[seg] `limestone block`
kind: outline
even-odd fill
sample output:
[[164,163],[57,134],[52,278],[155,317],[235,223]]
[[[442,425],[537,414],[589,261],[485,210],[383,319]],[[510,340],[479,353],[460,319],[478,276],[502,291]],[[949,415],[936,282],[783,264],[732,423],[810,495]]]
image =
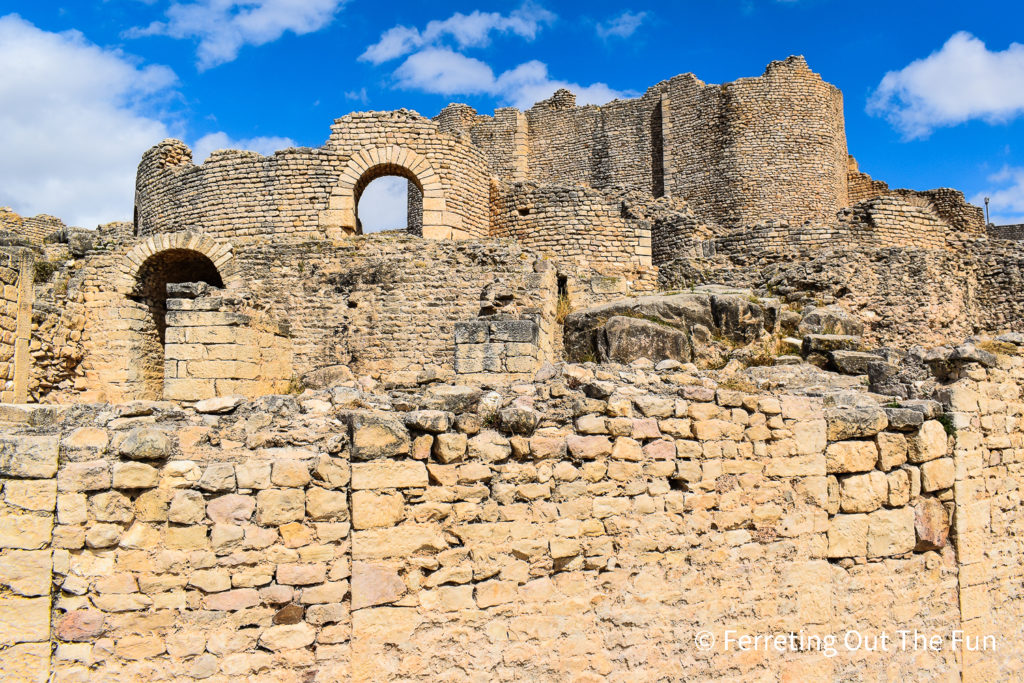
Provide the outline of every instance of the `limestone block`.
[[413,555],[437,552],[446,549],[448,545],[438,527],[426,524],[405,524],[397,527],[379,529],[357,530],[352,532],[352,551],[354,559],[367,559],[391,557],[403,558]]
[[3,555],[0,565],[0,584],[7,586],[14,593],[24,596],[34,596],[49,595],[51,587],[51,578],[53,565],[50,550],[22,551],[14,550]]
[[165,542],[167,547],[186,550],[204,549],[208,546],[207,527],[201,524],[197,525],[178,527],[170,527],[165,530]]
[[352,495],[352,520],[353,528],[364,529],[395,526],[404,516],[404,498],[399,494],[377,494],[371,491],[355,491]]
[[327,566],[322,563],[286,563],[277,566],[276,575],[277,583],[283,585],[312,585],[324,582],[327,577]]
[[511,454],[510,441],[493,430],[486,430],[469,439],[467,445],[469,459],[487,462],[497,462],[508,458]]
[[877,463],[877,467],[883,471],[887,472],[903,464],[907,461],[908,446],[906,437],[902,434],[896,434],[889,432],[881,432],[876,437],[879,455]]
[[352,463],[352,489],[369,489],[419,487],[425,487],[428,483],[427,471],[424,463],[416,461],[375,460],[368,462]]
[[888,421],[885,411],[881,407],[875,406],[837,406],[826,409],[825,418],[828,426],[827,431],[827,438],[831,441],[837,441],[874,436],[887,427]]
[[239,588],[205,596],[203,602],[205,609],[219,611],[235,611],[255,607],[261,603],[258,591],[252,588]]
[[274,652],[307,647],[316,640],[316,630],[309,624],[303,622],[297,624],[272,626],[263,631],[259,638],[260,645]]
[[314,486],[306,489],[306,511],[309,517],[317,521],[336,521],[348,519],[348,497],[344,491],[333,491]]
[[305,496],[303,491],[298,489],[269,489],[260,491],[257,495],[257,511],[256,516],[257,522],[263,525],[280,525],[303,519],[305,512]]
[[569,452],[572,456],[577,458],[591,460],[601,457],[611,455],[612,451],[612,443],[608,437],[602,436],[569,436],[566,440],[566,444]]
[[165,431],[150,427],[138,427],[131,430],[119,446],[119,451],[121,455],[134,460],[150,460],[165,459],[171,455],[174,445],[172,437]]
[[116,462],[113,467],[113,487],[119,489],[141,489],[157,487],[160,480],[160,471],[147,464],[139,462]]
[[878,456],[878,450],[874,441],[841,441],[829,444],[826,450],[826,469],[829,474],[867,472],[874,469]]
[[443,432],[449,429],[454,419],[453,415],[444,411],[434,410],[421,410],[408,413],[405,418],[405,425],[409,428],[436,434]]
[[900,469],[891,472],[887,475],[888,489],[888,498],[887,505],[891,507],[896,507],[905,505],[909,502],[911,495],[911,483],[909,474],[906,470]]
[[101,452],[105,450],[109,442],[109,434],[103,429],[95,427],[80,427],[71,432],[65,439],[63,444],[70,449],[87,449],[96,450]]
[[947,451],[948,437],[942,424],[936,420],[929,420],[924,422],[918,432],[912,435],[909,440],[909,448],[908,457],[909,461],[916,464],[926,462],[946,455]]
[[926,462],[920,466],[921,478],[921,489],[925,492],[930,492],[952,487],[955,481],[956,469],[954,459],[950,457],[945,457]]
[[13,479],[0,482],[3,487],[4,500],[8,505],[28,510],[53,512],[56,506],[57,495],[56,490],[56,481],[52,479],[46,480],[23,480]]
[[304,461],[291,459],[279,459],[272,462],[271,481],[272,485],[280,487],[302,487],[308,484],[311,480],[310,469],[308,464]]
[[30,550],[40,549],[50,544],[53,526],[53,514],[30,512],[4,506],[0,508],[0,548],[10,548]]
[[149,660],[162,654],[167,650],[163,638],[151,635],[139,636],[126,636],[116,641],[115,651],[118,657],[128,660]]
[[830,520],[828,531],[828,557],[832,558],[853,557],[864,557],[867,553],[867,543],[869,528],[868,514],[838,514]]
[[878,557],[889,556],[906,553],[912,551],[916,543],[914,520],[914,509],[909,506],[899,508],[878,510],[868,515],[869,524],[868,529],[867,556],[872,557]]
[[27,478],[51,478],[56,475],[59,444],[57,436],[19,436],[0,439],[0,476]]
[[445,463],[459,462],[466,455],[468,439],[466,435],[461,433],[444,433],[436,435],[433,446],[433,451],[434,455],[440,462]]
[[267,462],[255,462],[253,463],[242,463],[235,465],[236,482],[239,489],[263,489],[270,488],[271,463]]
[[50,633],[50,596],[29,598],[10,595],[0,595],[0,646],[8,646],[20,643],[48,642]]
[[47,683],[50,679],[50,665],[51,647],[49,643],[25,643],[12,646],[0,653],[0,669],[5,679],[22,683]]
[[206,515],[206,504],[203,495],[197,491],[191,490],[178,490],[171,500],[168,512],[168,521],[180,524],[197,524],[203,521]]
[[846,513],[859,513],[875,511],[888,500],[888,482],[885,474],[876,470],[865,474],[859,474],[847,476],[840,479],[840,506],[842,511]]
[[119,492],[113,491],[109,491],[93,495],[89,499],[89,508],[91,516],[96,520],[102,522],[131,522],[134,518],[134,510],[131,500]]
[[411,448],[411,439],[408,431],[400,421],[394,419],[372,416],[356,416],[353,421],[352,441],[353,445],[352,454],[353,460],[371,460],[379,458],[387,458],[409,453]]
[[111,468],[108,462],[100,460],[83,462],[72,462],[61,468],[57,476],[58,490],[64,492],[90,491],[107,489],[111,487]]
[[230,525],[246,522],[251,518],[255,510],[256,502],[252,496],[233,494],[228,494],[210,500],[206,505],[206,515],[217,524]]

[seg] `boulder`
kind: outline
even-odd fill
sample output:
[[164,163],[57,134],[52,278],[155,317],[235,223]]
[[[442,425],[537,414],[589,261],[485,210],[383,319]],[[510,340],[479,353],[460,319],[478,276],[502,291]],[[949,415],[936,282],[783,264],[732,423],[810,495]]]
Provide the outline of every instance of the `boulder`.
[[685,362],[691,359],[690,341],[688,335],[682,330],[640,319],[620,316],[614,316],[601,328],[597,331],[596,341],[597,359],[602,362],[614,362],[627,364],[640,358],[662,360],[669,359]]
[[869,373],[869,367],[871,363],[882,361],[880,357],[872,353],[856,351],[837,350],[830,353],[830,359],[835,370],[843,374],[852,375],[863,375]]
[[802,352],[805,357],[812,354],[830,354],[836,351],[855,351],[859,349],[861,340],[860,336],[823,334],[813,334],[803,337]]
[[805,313],[798,326],[799,333],[803,335],[837,335],[860,336],[864,333],[864,323],[854,316],[837,306],[826,306],[828,307],[813,308]]

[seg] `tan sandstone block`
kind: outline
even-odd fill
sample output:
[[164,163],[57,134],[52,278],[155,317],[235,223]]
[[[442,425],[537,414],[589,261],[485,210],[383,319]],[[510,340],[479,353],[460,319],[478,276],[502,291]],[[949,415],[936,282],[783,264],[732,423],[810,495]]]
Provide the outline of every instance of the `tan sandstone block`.
[[870,512],[879,508],[888,498],[888,481],[884,473],[876,470],[868,473],[843,477],[840,481],[840,506],[842,511],[846,513],[857,513]]
[[868,515],[869,523],[868,534],[867,553],[869,557],[889,556],[911,552],[915,546],[914,509],[909,506],[899,508],[878,510]]
[[826,452],[826,469],[828,474],[867,472],[874,469],[878,456],[877,446],[874,441],[840,441],[828,445]]
[[869,525],[868,515],[862,514],[838,514],[829,521],[828,538],[828,557],[832,558],[853,557],[864,557],[867,553],[867,540]]
[[428,483],[427,470],[423,462],[415,461],[376,460],[352,464],[352,489],[369,489],[419,487],[425,487]]
[[50,630],[50,597],[19,597],[11,595],[0,595],[0,646],[7,646],[19,643],[36,642],[45,642],[49,640]]
[[944,457],[926,462],[920,466],[921,478],[921,489],[925,492],[930,492],[952,487],[955,482],[956,468],[953,458]]

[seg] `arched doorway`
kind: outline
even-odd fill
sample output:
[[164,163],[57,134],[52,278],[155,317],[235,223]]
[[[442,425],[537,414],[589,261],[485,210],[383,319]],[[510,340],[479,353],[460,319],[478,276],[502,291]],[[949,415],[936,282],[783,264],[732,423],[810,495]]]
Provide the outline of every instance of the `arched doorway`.
[[390,164],[384,164],[368,169],[354,186],[354,195],[356,210],[356,234],[365,234],[384,231],[403,230],[413,234],[422,235],[423,192],[419,180],[407,169]]
[[134,326],[138,333],[137,379],[142,383],[142,394],[147,397],[162,398],[165,366],[166,323],[167,305],[167,285],[173,283],[203,282],[218,288],[225,286],[222,277],[212,259],[202,252],[186,248],[173,248],[160,251],[146,258],[135,273],[134,287],[127,298],[136,304],[137,314]]

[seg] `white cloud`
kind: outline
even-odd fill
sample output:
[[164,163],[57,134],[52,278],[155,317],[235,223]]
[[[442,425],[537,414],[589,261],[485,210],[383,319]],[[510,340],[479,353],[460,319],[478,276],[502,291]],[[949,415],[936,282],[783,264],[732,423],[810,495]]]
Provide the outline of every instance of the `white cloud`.
[[361,60],[377,64],[401,57],[421,48],[445,45],[449,40],[454,42],[459,49],[484,47],[489,44],[491,33],[511,33],[527,40],[533,40],[542,27],[551,24],[557,18],[554,14],[534,3],[528,1],[505,17],[499,13],[475,11],[468,15],[457,12],[447,19],[430,21],[422,31],[415,28],[398,25],[385,31],[378,42],[368,47],[361,56]]
[[603,39],[613,38],[627,38],[633,35],[643,22],[647,16],[646,12],[634,12],[627,10],[619,15],[605,22],[598,23],[596,27],[596,31],[599,37]]
[[408,182],[404,177],[386,176],[372,181],[366,188],[360,198],[358,209],[358,214],[364,234],[367,233],[407,227],[407,202]]
[[519,65],[496,76],[490,66],[480,60],[463,55],[446,48],[430,48],[411,55],[394,73],[399,87],[443,95],[488,95],[522,109],[528,108],[537,102],[551,96],[557,89],[564,88],[576,93],[578,104],[603,104],[615,98],[635,95],[632,91],[620,92],[603,83],[597,83],[585,86],[567,81],[551,79],[544,63],[534,60]]
[[215,150],[243,150],[257,152],[264,155],[271,155],[276,151],[296,146],[291,138],[270,136],[241,139],[232,139],[224,132],[216,132],[201,136],[192,146],[194,163],[200,164]]
[[925,58],[915,61],[900,70],[887,73],[869,100],[867,112],[885,117],[908,139],[927,137],[935,128],[955,125],[974,119],[995,123],[1006,122],[1024,113],[1024,45],[1014,42],[1004,51],[989,51],[981,40],[966,32],[957,32],[940,49]]
[[202,71],[234,60],[244,45],[260,46],[275,41],[288,31],[300,35],[317,31],[330,23],[346,0],[198,0],[194,2],[173,2],[166,12],[166,21],[153,22],[148,27],[131,29],[126,35],[134,38],[153,35],[165,35],[173,38],[197,40],[197,66]]
[[105,50],[89,42],[78,32],[46,33],[14,14],[0,17],[0,150],[0,205],[9,205],[23,215],[54,213],[69,223],[91,228],[100,223],[131,217],[136,166],[145,150],[170,134],[168,125],[145,111],[150,104],[173,95],[176,78],[171,70],[162,66],[142,66],[120,51]]
[[991,222],[997,225],[1024,223],[1024,167],[1004,166],[1000,171],[988,177],[991,187],[971,198],[970,203],[980,206],[984,206],[984,198],[989,196],[990,204]]

